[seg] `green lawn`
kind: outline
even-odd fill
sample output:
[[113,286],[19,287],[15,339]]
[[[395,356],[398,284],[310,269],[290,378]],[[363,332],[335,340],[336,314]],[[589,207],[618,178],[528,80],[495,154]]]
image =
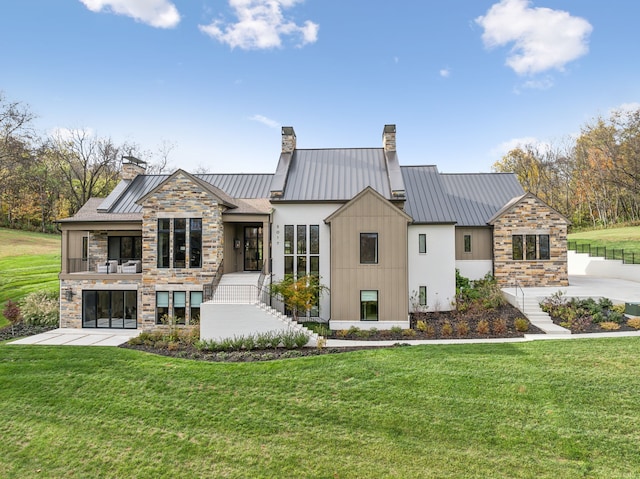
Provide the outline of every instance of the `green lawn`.
[[260,363],[230,364],[196,362],[150,355],[138,351],[93,347],[0,346],[0,478],[146,477],[303,478],[589,478],[636,478],[640,467],[640,380],[640,337],[503,344],[424,346],[366,351]]
[[593,246],[605,246],[609,248],[623,249],[627,252],[640,255],[640,226],[604,229],[585,231],[577,233],[572,233],[568,235],[568,240],[580,243],[589,243]]
[[0,328],[8,324],[1,312],[7,299],[17,301],[29,293],[41,290],[54,291],[58,290],[58,275],[60,271],[60,236],[25,232],[0,228]]

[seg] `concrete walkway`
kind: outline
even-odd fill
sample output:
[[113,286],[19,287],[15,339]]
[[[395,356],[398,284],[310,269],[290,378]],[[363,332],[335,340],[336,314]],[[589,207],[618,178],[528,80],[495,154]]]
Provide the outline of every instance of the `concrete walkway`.
[[30,336],[7,343],[10,345],[59,345],[82,346],[118,346],[125,343],[131,338],[140,334],[141,330],[125,329],[82,329],[60,328],[48,332]]

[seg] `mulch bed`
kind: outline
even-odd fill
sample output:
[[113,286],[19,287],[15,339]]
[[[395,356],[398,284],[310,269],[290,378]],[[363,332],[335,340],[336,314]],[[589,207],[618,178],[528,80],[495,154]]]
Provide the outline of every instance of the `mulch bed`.
[[21,322],[13,326],[10,325],[0,329],[0,341],[1,341],[38,334],[53,330],[58,328],[58,326],[36,326],[28,325],[23,322]]

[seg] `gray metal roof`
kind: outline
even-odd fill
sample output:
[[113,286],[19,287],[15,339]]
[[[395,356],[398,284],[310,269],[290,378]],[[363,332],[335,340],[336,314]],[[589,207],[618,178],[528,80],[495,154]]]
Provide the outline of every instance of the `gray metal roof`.
[[292,201],[349,201],[369,185],[387,199],[392,199],[384,153],[382,148],[350,148],[348,149],[325,149],[295,150],[290,164],[283,196],[277,200]]
[[[204,174],[194,176],[218,188],[228,195],[233,198],[268,198],[272,174]],[[122,191],[117,201],[110,200],[111,208],[109,213],[137,213],[142,211],[141,205],[137,204],[138,200],[158,186],[171,175],[139,175]]]
[[401,170],[406,191],[405,211],[413,218],[414,223],[422,224],[427,223],[455,223],[457,219],[454,211],[449,202],[448,196],[441,182],[439,173],[436,166],[402,166]]
[[471,174],[440,174],[440,179],[445,191],[448,195],[449,202],[457,221],[457,226],[486,226],[488,221],[507,203],[515,197],[523,195],[524,191],[514,174],[508,173],[475,173]]

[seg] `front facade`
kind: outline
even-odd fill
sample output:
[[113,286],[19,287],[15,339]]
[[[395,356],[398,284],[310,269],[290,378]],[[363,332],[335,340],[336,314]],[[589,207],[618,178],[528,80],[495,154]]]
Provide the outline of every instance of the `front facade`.
[[62,232],[62,265],[60,277],[61,326],[80,328],[138,328],[148,330],[162,326],[169,318],[186,327],[200,322],[200,308],[224,273],[262,272],[276,282],[288,275],[316,274],[328,289],[308,315],[330,321],[331,329],[407,327],[410,310],[449,310],[455,307],[455,270],[474,280],[490,272],[504,285],[566,285],[566,219],[533,196],[524,192],[512,174],[440,174],[435,166],[399,166],[393,124],[384,127],[382,148],[329,149],[311,150],[298,149],[292,127],[282,129],[282,149],[275,174],[193,175],[180,169],[170,175],[146,175],[140,162],[125,163],[121,182],[106,199],[91,198],[74,217],[59,221]]

